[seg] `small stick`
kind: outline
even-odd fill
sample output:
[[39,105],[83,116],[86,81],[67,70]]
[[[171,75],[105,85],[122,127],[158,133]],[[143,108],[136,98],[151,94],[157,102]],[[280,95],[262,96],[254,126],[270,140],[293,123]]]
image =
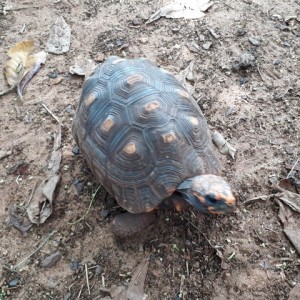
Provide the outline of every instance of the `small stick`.
[[26,24],[24,23],[20,31],[21,35],[25,30],[26,28]]
[[5,8],[5,11],[15,11],[27,9],[38,8],[42,7],[39,5],[34,5],[32,6],[24,6],[13,8]]
[[40,250],[46,243],[50,238],[56,231],[57,230],[53,230],[46,238],[42,243],[36,250],[26,257],[20,262],[11,269],[15,270],[20,266],[27,260]]
[[299,161],[299,157],[296,162],[293,164],[292,168],[288,174],[286,178],[288,179],[296,166],[298,163]]
[[51,116],[59,123],[61,123],[60,119],[53,113],[52,112],[46,105],[47,104],[42,103],[42,105]]
[[88,291],[89,296],[91,294],[90,291],[89,281],[88,274],[87,264],[85,262],[85,268],[86,280]]
[[252,202],[255,202],[259,200],[265,201],[274,196],[274,194],[269,194],[271,195],[263,195],[252,198],[247,200],[240,204],[243,205],[248,204]]
[[103,287],[107,286],[105,284],[105,279],[104,275],[101,276],[102,282],[102,287]]
[[84,215],[78,220],[74,222],[68,222],[69,224],[74,225],[80,222],[86,218],[86,217],[89,213],[93,202],[101,186],[102,185],[100,185],[92,196],[92,198],[90,202],[89,206]]
[[83,287],[83,285],[82,285],[77,297],[78,300],[80,298]]
[[189,276],[189,263],[190,262],[186,261],[186,268],[187,276]]
[[184,275],[181,275],[180,289],[179,293],[179,297],[182,297],[183,299],[183,288],[185,277]]
[[201,233],[201,231],[196,225],[191,222],[186,218],[185,218],[188,222],[188,223],[198,230],[203,236],[212,248],[216,249],[217,247],[218,249],[218,246],[214,246],[206,236],[202,231]]

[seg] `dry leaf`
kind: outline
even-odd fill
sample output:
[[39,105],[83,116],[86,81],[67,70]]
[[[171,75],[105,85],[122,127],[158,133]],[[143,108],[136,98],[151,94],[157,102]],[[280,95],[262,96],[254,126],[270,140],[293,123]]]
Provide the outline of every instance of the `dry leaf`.
[[215,131],[212,137],[212,140],[219,150],[221,154],[225,155],[229,155],[230,157],[234,159],[236,151],[236,149],[231,146],[225,139],[222,134],[216,131]]
[[46,44],[46,51],[53,54],[62,54],[69,51],[70,46],[71,30],[67,23],[65,21],[63,17],[58,17],[52,26],[50,34]]
[[[45,196],[43,194],[43,188],[46,182],[42,181],[37,185],[37,187],[32,195],[32,199],[26,210],[29,218],[32,223],[37,224],[43,223],[42,219],[43,220],[45,220],[45,217],[48,213],[44,213],[43,210],[45,207],[49,206],[49,202]],[[46,218],[49,217],[50,213]]]
[[54,175],[49,179],[43,188],[43,193],[50,202],[51,203],[52,203],[55,197],[55,192],[58,185],[60,181],[60,175]]
[[[279,214],[278,215],[284,227],[284,232],[290,241],[294,246],[300,256],[300,234],[299,236],[300,221],[299,214],[293,211],[287,206],[282,203],[278,200],[276,200],[280,208],[279,210]],[[286,191],[289,193],[291,192]]]
[[85,79],[89,77],[93,72],[95,69],[96,65],[93,60],[80,57],[77,57],[73,66],[70,66],[69,71],[71,74],[75,74],[81,76],[85,76]]
[[209,0],[174,0],[158,10],[158,11],[151,15],[146,24],[153,22],[162,17],[171,18],[197,19],[201,18],[205,16],[205,11],[214,3]]
[[137,267],[135,270],[128,287],[127,290],[124,291],[115,298],[113,299],[120,300],[129,300],[146,299],[147,296],[144,293],[144,286],[146,275],[148,270],[149,262],[149,256],[146,256],[143,260]]
[[11,205],[10,204],[8,213],[9,223],[15,227],[25,236],[26,236],[26,232],[31,228],[33,224],[29,222],[29,220],[25,218],[25,217],[18,214],[17,209],[15,205]]
[[10,58],[6,63],[4,69],[4,73],[6,78],[9,85],[13,87],[18,87],[18,93],[21,97],[25,87],[32,78],[38,71],[41,65],[45,63],[47,54],[43,51],[35,54],[31,54],[35,48],[33,41],[24,41],[14,45],[14,46],[10,48],[7,54]]
[[0,160],[3,159],[8,156],[12,154],[12,151],[10,150],[0,150]]
[[61,162],[61,148],[60,150],[61,144],[61,123],[59,123],[58,126],[58,131],[55,136],[53,149],[50,160],[48,164],[48,168],[50,171],[50,172],[52,175],[57,174],[57,173],[59,170]]
[[282,201],[289,206],[295,211],[299,213],[300,213],[300,195],[289,191],[287,190],[284,191],[276,194],[275,197]]
[[194,91],[195,87],[187,81],[194,81],[193,72],[195,60],[192,60],[187,67],[183,70],[176,76],[175,76],[183,85],[188,91],[191,95],[195,92]]

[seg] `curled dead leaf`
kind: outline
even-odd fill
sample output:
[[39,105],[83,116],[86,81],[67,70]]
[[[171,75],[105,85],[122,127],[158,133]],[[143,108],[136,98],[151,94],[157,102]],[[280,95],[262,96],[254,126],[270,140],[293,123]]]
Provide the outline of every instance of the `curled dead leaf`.
[[146,23],[147,24],[151,23],[162,17],[175,19],[174,18],[197,19],[201,18],[205,16],[205,11],[214,3],[209,0],[174,0],[162,7],[156,12],[152,15],[150,17]]
[[31,228],[33,224],[29,222],[30,221],[23,216],[18,213],[17,208],[15,205],[10,205],[9,207],[8,214],[8,218],[9,224],[13,225],[16,228],[25,236],[26,236],[26,232]]
[[52,175],[57,174],[57,173],[59,170],[61,162],[61,148],[60,150],[61,144],[61,124],[59,121],[58,128],[57,133],[56,133],[54,141],[53,149],[50,160],[48,164],[48,167],[49,171]]
[[221,154],[225,155],[229,155],[230,157],[234,159],[235,157],[236,149],[229,144],[225,139],[222,134],[216,131],[213,134],[212,139],[214,143],[219,150]]
[[75,74],[81,76],[85,76],[85,79],[89,77],[93,72],[95,70],[96,66],[93,60],[80,57],[78,57],[75,61],[74,65],[70,66],[69,71],[71,74]]
[[4,74],[8,83],[12,87],[18,87],[18,92],[19,96],[22,96],[24,88],[40,68],[41,64],[45,64],[47,53],[43,51],[35,54],[31,54],[35,47],[33,41],[23,41],[16,44],[10,48],[7,54],[10,58],[5,64],[4,70]]
[[45,181],[41,181],[35,190],[33,194],[32,199],[26,210],[29,218],[32,223],[37,224],[43,224],[52,213],[52,209],[53,201],[55,198],[55,193],[58,185],[60,181],[60,175],[53,175],[45,184]]

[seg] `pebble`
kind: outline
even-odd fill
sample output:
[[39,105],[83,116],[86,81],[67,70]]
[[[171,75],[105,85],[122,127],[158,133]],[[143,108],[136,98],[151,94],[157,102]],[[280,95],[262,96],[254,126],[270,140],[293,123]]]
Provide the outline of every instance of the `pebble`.
[[65,294],[63,298],[63,300],[69,300],[70,299],[72,295],[71,292],[69,292]]
[[49,268],[52,267],[61,259],[62,255],[60,251],[56,251],[56,252],[48,256],[42,260],[40,265],[43,267]]
[[78,261],[74,260],[75,261],[71,261],[70,265],[70,269],[73,271],[76,271],[79,267],[80,265]]
[[246,51],[242,53],[239,58],[239,67],[243,69],[250,67],[255,65],[255,58],[250,52]]
[[257,38],[253,37],[249,37],[249,39],[248,39],[251,44],[255,46],[259,46],[261,43]]
[[101,62],[104,61],[105,57],[104,53],[98,53],[96,57],[95,58],[96,63],[97,62]]
[[72,149],[72,153],[75,155],[78,155],[80,152],[80,148],[78,146],[74,146]]
[[19,278],[14,278],[16,279],[12,279],[12,280],[8,282],[8,286],[11,287],[16,287],[19,283]]
[[180,29],[179,27],[175,27],[171,29],[173,33],[177,33],[181,30]]
[[103,270],[102,269],[99,265],[96,265],[95,271],[95,275],[98,276],[102,273]]
[[209,31],[212,36],[216,39],[219,39],[219,35],[213,30],[215,29],[209,28]]
[[205,51],[206,50],[210,49],[210,48],[212,44],[212,42],[207,42],[203,44],[202,47]]
[[146,44],[148,41],[149,40],[145,37],[141,37],[139,40],[142,44]]
[[142,24],[143,22],[141,19],[137,18],[135,19],[134,19],[131,21],[133,26],[138,26]]
[[101,217],[105,219],[106,218],[110,215],[110,211],[106,209],[103,209],[101,212]]
[[74,115],[75,113],[74,109],[70,106],[72,105],[68,105],[65,109],[66,112],[70,115]]
[[46,75],[51,79],[54,79],[58,77],[58,73],[56,72],[50,72]]
[[73,184],[76,190],[76,192],[78,195],[81,194],[84,188],[85,182],[78,179],[74,180]]

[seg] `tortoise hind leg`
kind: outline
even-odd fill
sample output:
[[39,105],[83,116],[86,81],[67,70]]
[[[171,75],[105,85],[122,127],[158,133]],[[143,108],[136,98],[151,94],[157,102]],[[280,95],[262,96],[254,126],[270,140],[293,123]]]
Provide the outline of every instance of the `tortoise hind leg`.
[[152,212],[148,213],[134,214],[128,212],[115,216],[115,218],[112,223],[112,230],[114,234],[116,237],[125,238],[136,235],[149,227],[154,221],[154,216]]

